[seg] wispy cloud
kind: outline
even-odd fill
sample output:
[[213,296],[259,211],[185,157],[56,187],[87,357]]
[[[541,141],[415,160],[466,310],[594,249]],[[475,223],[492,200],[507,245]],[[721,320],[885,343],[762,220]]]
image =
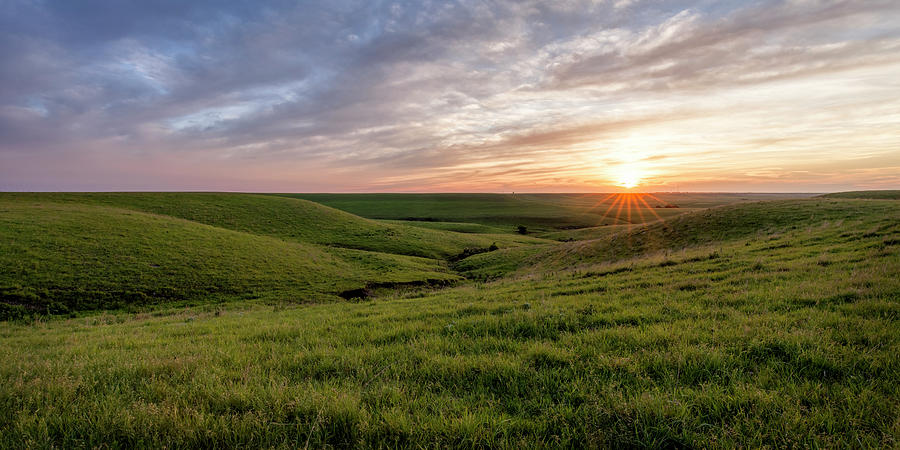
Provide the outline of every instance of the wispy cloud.
[[12,0],[0,6],[0,189],[209,189],[293,191],[400,190],[605,190],[623,167],[640,172],[650,187],[715,190],[829,190],[856,187],[887,187],[900,185],[900,35],[900,3],[889,1],[652,2],[634,1],[356,2],[108,2],[100,0],[40,3]]

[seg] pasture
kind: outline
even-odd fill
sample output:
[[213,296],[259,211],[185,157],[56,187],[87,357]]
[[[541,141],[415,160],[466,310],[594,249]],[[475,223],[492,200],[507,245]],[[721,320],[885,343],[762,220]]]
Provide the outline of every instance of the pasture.
[[[412,226],[435,227],[444,222],[455,223],[470,223],[491,226],[503,231],[515,230],[519,224],[537,233],[611,225],[632,225],[710,207],[742,202],[808,197],[808,194],[695,193],[657,193],[649,195],[633,196],[619,194],[276,194],[313,201],[367,218],[401,220]],[[635,203],[629,208],[619,208],[617,200],[630,199]]]
[[[613,197],[562,195],[274,195],[172,194],[0,194],[0,304],[8,319],[0,324],[0,446],[7,447],[530,447],[897,447],[900,427],[900,200],[884,193],[804,198],[734,194],[653,194],[678,208],[649,208],[616,217]],[[515,233],[518,224],[529,228],[527,235]]]

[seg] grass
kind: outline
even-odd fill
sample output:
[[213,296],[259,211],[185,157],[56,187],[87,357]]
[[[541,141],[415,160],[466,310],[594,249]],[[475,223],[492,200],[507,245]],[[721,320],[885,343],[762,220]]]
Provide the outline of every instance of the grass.
[[641,226],[617,227],[618,232],[612,231],[595,239],[560,244],[508,249],[470,257],[458,268],[467,274],[478,277],[483,274],[504,275],[518,270],[529,271],[537,267],[558,269],[603,261],[612,261],[654,252],[676,251],[693,246],[786,231],[815,224],[850,221],[865,217],[880,217],[889,222],[900,222],[900,208],[892,201],[807,199],[757,202],[723,206],[681,215],[666,221],[657,221]]
[[316,302],[334,300],[341,296],[368,295],[379,287],[401,284],[448,284],[461,279],[448,268],[448,262],[467,252],[544,242],[536,238],[511,234],[461,233],[382,223],[303,200],[263,195],[203,193],[0,193],[0,263],[6,270],[0,272],[0,319],[27,317],[36,314],[67,314],[87,310],[134,308],[177,302],[184,304],[255,299],[266,301]]
[[900,190],[877,190],[875,191],[857,191],[833,193],[823,195],[822,197],[829,198],[858,199],[886,199],[895,200],[900,199]]
[[497,258],[521,267],[492,282],[469,281],[452,288],[398,291],[364,302],[330,302],[306,305],[236,302],[150,312],[112,312],[67,319],[0,324],[0,447],[421,447],[897,447],[900,434],[900,325],[900,204],[893,201],[816,199],[736,205],[681,216],[665,224],[653,223],[591,241],[539,244],[471,256],[455,264],[517,252],[533,252],[530,264],[520,266],[518,258]]
[[527,239],[505,235],[479,236],[460,233],[447,233],[403,225],[389,224],[367,219],[305,200],[266,195],[209,193],[90,193],[20,194],[0,194],[1,203],[25,201],[107,206],[174,217],[230,230],[272,237],[288,241],[439,259],[459,254],[465,247],[486,247],[495,242],[502,246],[515,245]]
[[261,298],[280,301],[307,302],[335,299],[338,293],[372,283],[396,283],[430,280],[452,281],[459,278],[439,261],[388,254],[328,248],[242,233],[169,217],[99,206],[58,203],[11,202],[3,204],[0,216],[0,242],[5,242],[0,257],[0,308],[6,316],[14,317],[46,312],[59,314],[87,310],[142,307],[151,304],[178,302],[202,303],[210,301],[241,300]]
[[552,232],[542,234],[542,238],[555,240],[563,242],[586,240],[592,240],[602,238],[628,229],[632,225],[609,225],[605,226],[590,227]]
[[415,220],[396,220],[382,219],[381,222],[393,224],[414,226],[423,228],[474,234],[501,234],[508,233],[511,231],[501,227],[485,225],[476,223],[460,222],[448,222]]
[[[471,223],[491,226],[512,233],[519,224],[542,237],[542,233],[555,232],[559,230],[621,224],[640,223],[656,214],[665,218],[689,211],[732,203],[768,199],[794,198],[806,196],[802,194],[759,194],[699,193],[685,194],[658,193],[646,197],[647,205],[635,205],[634,213],[629,217],[607,213],[608,209],[618,197],[605,194],[277,194],[314,201],[367,218],[402,220],[421,226],[428,222],[440,222]],[[663,205],[678,205],[676,209],[656,208]]]

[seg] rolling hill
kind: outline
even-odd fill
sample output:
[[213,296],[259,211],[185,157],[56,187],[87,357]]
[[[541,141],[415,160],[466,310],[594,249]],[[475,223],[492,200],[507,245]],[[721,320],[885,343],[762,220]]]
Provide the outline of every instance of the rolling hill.
[[297,242],[387,253],[442,259],[458,254],[468,247],[487,247],[496,242],[500,246],[517,245],[536,242],[534,238],[505,234],[488,235],[478,234],[449,233],[398,224],[389,224],[367,219],[306,200],[268,195],[213,193],[39,193],[35,194],[0,194],[0,201],[30,201],[100,205],[175,217],[221,228]]
[[900,199],[900,190],[874,190],[872,191],[854,191],[825,194],[820,197],[826,198],[849,199],[871,199],[892,200],[896,200]]
[[473,256],[459,263],[457,269],[468,276],[480,278],[501,276],[517,270],[528,272],[576,267],[580,265],[609,262],[661,252],[677,252],[688,248],[755,236],[761,239],[801,227],[837,225],[858,226],[862,223],[887,227],[900,223],[900,207],[893,201],[842,200],[818,198],[816,199],[768,201],[723,206],[684,214],[668,220],[630,227],[617,227],[620,231],[607,234],[599,238],[560,244],[513,248]]
[[429,280],[447,282],[458,279],[441,261],[382,253],[335,249],[230,230],[172,217],[104,206],[67,203],[14,201],[0,203],[0,264],[4,269],[0,275],[0,302],[9,317],[34,312],[66,313],[75,311],[145,306],[149,304],[180,302],[195,304],[217,300],[262,298],[303,302],[333,298],[347,290],[363,288],[368,284],[403,283]]
[[[660,193],[638,195],[643,199],[639,202],[636,195],[623,194],[461,194],[272,194],[286,197],[306,199],[371,219],[402,220],[414,226],[435,226],[447,222],[447,227],[458,227],[460,223],[480,224],[511,232],[521,225],[543,238],[545,233],[552,233],[562,230],[610,225],[637,224],[660,217],[667,218],[686,212],[733,203],[807,197],[807,194],[694,193],[686,194]],[[616,202],[623,198],[634,197],[632,213],[615,214]],[[666,205],[679,207],[675,208],[661,208]]]
[[[536,244],[470,256],[453,265],[491,270],[487,260],[511,266],[491,282],[465,282],[441,290],[390,292],[373,301],[284,306],[231,303],[214,312],[204,308],[186,308],[154,314],[108,313],[62,320],[6,323],[0,332],[0,441],[12,447],[133,446],[372,447],[613,447],[694,448],[895,447],[898,441],[900,350],[900,203],[892,200],[813,199],[752,203],[714,208],[580,242]],[[325,247],[233,231],[174,218],[106,206],[24,202],[2,204],[4,243],[20,253],[2,262],[17,268],[17,279],[60,280],[104,288],[107,276],[141,287],[141,268],[165,259],[178,270],[164,278],[190,295],[214,292],[221,286],[295,292],[287,279],[311,270],[326,278],[347,276],[352,264],[377,253]],[[398,276],[416,272],[446,273],[442,261],[389,255],[424,265],[400,270]],[[106,266],[96,280],[82,280],[81,262]],[[329,287],[311,280],[310,292]]]
[[0,284],[0,317],[15,317],[105,309],[136,308],[159,304],[190,303],[261,298],[276,301],[306,302],[369,295],[372,289],[399,284],[445,284],[461,279],[447,267],[447,260],[494,246],[505,247],[545,241],[512,234],[461,233],[377,222],[304,200],[262,195],[211,193],[0,193]]

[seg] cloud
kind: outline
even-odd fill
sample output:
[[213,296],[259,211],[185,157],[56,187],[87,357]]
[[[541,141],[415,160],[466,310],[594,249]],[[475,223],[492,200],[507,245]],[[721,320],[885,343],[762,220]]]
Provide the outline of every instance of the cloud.
[[[0,188],[70,188],[101,179],[96,186],[114,189],[128,178],[155,190],[196,185],[198,179],[215,188],[234,186],[249,190],[446,189],[594,189],[608,183],[612,166],[629,163],[660,180],[683,180],[687,173],[708,180],[737,180],[744,174],[797,170],[772,161],[787,160],[810,164],[823,155],[835,158],[835,174],[850,154],[878,156],[897,154],[900,110],[895,72],[900,65],[900,7],[894,1],[768,1],[747,6],[744,2],[599,2],[593,1],[397,2],[175,2],[102,1],[38,3],[14,0],[0,7]],[[848,187],[866,180],[860,173],[837,177]],[[757,175],[746,175],[747,186],[759,186]],[[85,170],[62,170],[58,164],[74,164]],[[789,186],[792,178],[777,176]]]

